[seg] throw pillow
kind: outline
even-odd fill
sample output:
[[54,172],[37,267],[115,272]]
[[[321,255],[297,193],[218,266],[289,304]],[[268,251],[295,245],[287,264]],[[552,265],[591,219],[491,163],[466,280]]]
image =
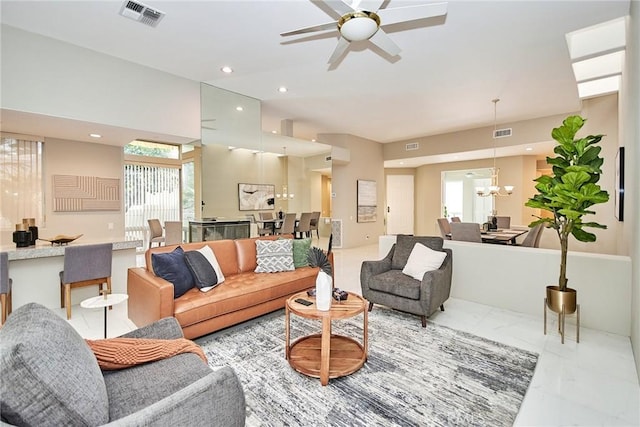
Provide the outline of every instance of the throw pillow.
[[184,250],[179,246],[170,253],[152,253],[152,266],[155,274],[160,277],[170,282],[174,285],[174,298],[180,297],[190,289],[194,287],[194,282],[193,277],[184,259]]
[[225,281],[225,277],[220,266],[218,261],[213,250],[208,246],[206,245],[196,251],[202,253],[212,266],[215,271],[217,278],[217,284],[223,283]]
[[196,287],[205,292],[210,290],[219,283],[216,272],[212,265],[202,253],[198,251],[187,251],[184,255],[185,261],[193,276]]
[[303,267],[309,265],[308,260],[308,253],[311,246],[311,238],[304,238],[302,239],[296,239],[292,241],[293,247],[293,257],[294,267],[297,268]]
[[447,256],[447,252],[435,251],[420,243],[416,243],[413,248],[409,256],[407,263],[401,272],[412,277],[417,280],[422,280],[425,273],[429,271],[433,271],[439,269]]
[[281,239],[277,240],[256,240],[257,262],[257,267],[254,272],[272,272],[291,271],[295,269],[293,260],[292,239]]

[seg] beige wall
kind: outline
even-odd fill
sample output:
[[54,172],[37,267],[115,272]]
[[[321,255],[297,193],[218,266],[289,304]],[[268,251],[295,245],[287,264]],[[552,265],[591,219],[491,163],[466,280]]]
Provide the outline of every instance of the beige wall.
[[[123,192],[123,151],[121,147],[99,144],[91,144],[82,142],[45,138],[44,145],[44,170],[45,224],[38,224],[40,237],[53,237],[59,234],[73,235],[82,234],[85,239],[115,238],[124,236],[124,214],[122,208],[117,211],[83,212],[52,212],[52,175],[63,175],[92,176],[107,178],[115,178],[120,180],[121,201]],[[12,244],[12,230],[5,230],[2,234],[2,244]]]
[[[334,219],[342,219],[343,225],[342,247],[346,248],[376,243],[380,235],[384,234],[384,218],[383,214],[384,194],[384,172],[382,150],[382,144],[366,139],[350,135],[340,134],[323,134],[318,136],[319,141],[323,143],[344,148],[350,151],[350,162],[346,164],[333,164],[332,169],[332,191],[335,195],[332,206]],[[376,222],[357,223],[357,182],[360,179],[377,181],[377,195],[378,205]]]
[[640,379],[640,224],[638,212],[640,212],[640,172],[638,167],[640,163],[640,100],[640,2],[632,1],[630,5],[630,15],[627,36],[626,58],[621,95],[621,129],[623,129],[621,145],[625,145],[626,155],[625,218],[620,235],[622,244],[628,248],[632,260],[631,295],[631,339],[638,375]]

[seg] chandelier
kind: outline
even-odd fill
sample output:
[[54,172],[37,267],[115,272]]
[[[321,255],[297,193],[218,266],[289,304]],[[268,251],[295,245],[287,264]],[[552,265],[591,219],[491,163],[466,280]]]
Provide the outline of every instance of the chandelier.
[[504,185],[504,193],[503,193],[499,184],[499,170],[496,166],[496,141],[495,143],[497,127],[497,103],[501,100],[497,98],[492,100],[494,104],[494,124],[493,137],[494,141],[493,152],[493,166],[491,169],[491,185],[486,189],[483,187],[476,187],[476,192],[478,196],[483,197],[491,196],[495,198],[495,196],[509,196],[513,193],[514,186],[510,185]]
[[287,179],[288,173],[287,175],[287,170],[288,158],[286,154],[286,145],[283,149],[283,182],[282,189],[281,193],[276,193],[276,199],[283,200],[288,200],[294,198],[294,194],[288,192]]

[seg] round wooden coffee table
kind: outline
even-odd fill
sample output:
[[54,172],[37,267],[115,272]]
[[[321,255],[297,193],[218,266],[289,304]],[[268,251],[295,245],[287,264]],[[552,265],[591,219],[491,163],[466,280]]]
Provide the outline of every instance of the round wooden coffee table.
[[[368,321],[366,306],[366,301],[359,295],[350,292],[347,299],[339,302],[333,299],[330,311],[318,311],[315,304],[315,297],[309,297],[306,292],[301,292],[290,297],[287,301],[285,311],[286,358],[294,369],[303,374],[320,379],[322,386],[328,385],[329,379],[349,375],[362,367],[367,359]],[[331,333],[331,320],[350,318],[363,312],[363,339],[362,344],[352,338]],[[290,344],[290,312],[302,317],[312,319],[322,320],[322,333],[302,337]],[[306,306],[294,300],[301,299],[313,302],[313,305]]]

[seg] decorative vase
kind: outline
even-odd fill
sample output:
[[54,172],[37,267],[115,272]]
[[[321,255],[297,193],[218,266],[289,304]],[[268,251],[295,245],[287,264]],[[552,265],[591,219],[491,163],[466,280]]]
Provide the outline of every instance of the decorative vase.
[[331,307],[332,297],[332,277],[321,270],[318,274],[316,280],[316,304],[317,310],[322,311],[329,311]]
[[571,314],[576,311],[577,303],[577,290],[567,287],[565,291],[560,291],[558,286],[547,286],[546,290],[547,300],[547,307],[555,313],[562,313],[562,307],[564,304],[564,314]]

